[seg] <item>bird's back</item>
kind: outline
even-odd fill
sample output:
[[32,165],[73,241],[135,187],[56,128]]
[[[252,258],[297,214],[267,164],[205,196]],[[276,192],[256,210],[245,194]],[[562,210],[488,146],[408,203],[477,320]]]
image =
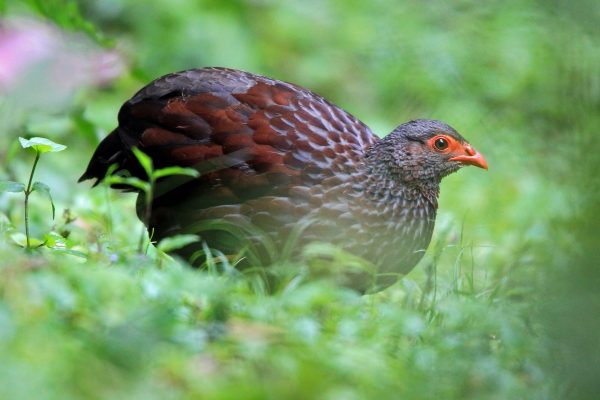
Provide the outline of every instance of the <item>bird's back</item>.
[[266,185],[271,188],[290,182],[298,183],[319,182],[336,171],[350,172],[363,156],[365,149],[378,140],[364,124],[338,107],[310,91],[291,84],[240,71],[221,68],[205,68],[185,71],[164,76],[147,85],[123,105],[119,113],[119,126],[99,147],[82,179],[103,178],[110,163],[118,163],[121,169],[129,169],[132,174],[141,174],[130,152],[131,147],[138,147],[152,158],[156,168],[175,165],[201,168],[204,162],[209,161],[214,167],[205,167],[217,172],[215,185],[222,186],[234,181],[230,189],[242,197],[247,197],[247,189]]

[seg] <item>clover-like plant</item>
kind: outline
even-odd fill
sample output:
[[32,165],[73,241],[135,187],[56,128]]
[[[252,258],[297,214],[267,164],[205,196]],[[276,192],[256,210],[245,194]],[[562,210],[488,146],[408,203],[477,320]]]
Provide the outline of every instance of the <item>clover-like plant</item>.
[[66,146],[54,142],[48,139],[40,137],[35,137],[28,139],[20,137],[19,142],[23,148],[29,148],[35,152],[35,157],[29,178],[27,184],[11,181],[0,181],[0,192],[24,193],[24,211],[25,233],[25,243],[20,243],[16,240],[17,243],[28,249],[32,249],[32,241],[29,230],[29,199],[31,194],[36,191],[46,195],[50,201],[52,212],[52,220],[55,216],[55,206],[52,199],[49,186],[39,181],[34,182],[33,179],[41,154],[51,152],[58,152],[66,149]]

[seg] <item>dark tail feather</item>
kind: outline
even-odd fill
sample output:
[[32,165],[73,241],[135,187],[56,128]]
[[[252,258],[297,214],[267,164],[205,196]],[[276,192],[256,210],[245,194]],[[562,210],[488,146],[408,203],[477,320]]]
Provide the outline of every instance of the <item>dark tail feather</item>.
[[120,137],[117,129],[116,129],[106,137],[99,145],[95,151],[90,161],[86,170],[77,182],[81,182],[93,178],[97,179],[93,186],[96,186],[106,175],[109,167],[113,164],[123,165],[126,157],[124,153],[126,150],[124,145]]

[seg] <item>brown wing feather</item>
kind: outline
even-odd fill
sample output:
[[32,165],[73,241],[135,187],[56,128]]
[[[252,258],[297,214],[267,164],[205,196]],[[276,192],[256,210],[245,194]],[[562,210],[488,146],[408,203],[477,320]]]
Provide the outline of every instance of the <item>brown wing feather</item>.
[[[157,168],[174,165],[195,166],[205,161],[239,152],[239,163],[225,168],[241,171],[250,183],[264,181],[248,179],[254,175],[265,174],[267,181],[283,181],[305,184],[321,181],[335,171],[355,168],[354,163],[361,159],[365,149],[377,139],[363,123],[314,93],[294,85],[235,70],[209,68],[182,72],[162,77],[141,90],[123,106],[119,114],[119,126],[115,132],[122,142],[120,159],[122,168],[133,169],[132,173],[137,174],[140,170],[133,167],[129,149],[133,146],[139,147],[152,158]],[[219,184],[239,183],[240,174],[214,171],[212,177],[219,180]],[[104,177],[98,167],[87,171],[83,178]],[[111,159],[96,154],[90,165],[97,161]]]
[[[199,179],[168,180],[168,189],[158,190],[149,222],[156,240],[186,230],[190,223],[213,218],[223,218],[238,222],[242,218],[278,237],[301,218],[317,210],[322,214],[322,222],[309,237],[338,234],[341,228],[324,220],[332,220],[351,213],[341,197],[348,195],[352,181],[349,177],[359,174],[365,150],[378,140],[362,122],[314,93],[294,85],[235,70],[211,68],[186,71],[161,77],[141,90],[120,109],[119,126],[99,147],[82,179],[103,178],[110,159],[137,176],[145,177],[130,153],[131,146],[140,148],[151,157],[156,168],[176,165],[196,168],[203,173]],[[203,234],[203,239],[223,250],[235,251],[236,243],[229,239],[219,243],[216,234]]]

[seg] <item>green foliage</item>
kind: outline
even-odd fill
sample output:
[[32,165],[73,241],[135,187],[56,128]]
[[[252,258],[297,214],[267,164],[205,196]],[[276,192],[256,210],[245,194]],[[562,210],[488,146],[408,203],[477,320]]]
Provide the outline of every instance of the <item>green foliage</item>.
[[79,2],[76,0],[24,0],[30,7],[33,10],[43,16],[50,19],[64,30],[85,32],[89,36],[105,46],[113,45],[112,41],[104,36],[96,27],[94,24],[86,19],[81,15]]
[[25,184],[17,182],[9,181],[0,181],[0,192],[6,192],[17,193],[24,192],[25,190]]
[[165,253],[171,252],[182,248],[188,245],[196,242],[200,240],[200,238],[198,235],[188,234],[183,235],[179,235],[168,237],[160,241],[156,248]]
[[[521,398],[531,395],[544,397],[546,384],[535,360],[540,342],[522,322],[526,309],[480,301],[475,297],[441,293],[446,298],[436,306],[436,318],[431,322],[417,309],[386,296],[363,297],[325,281],[315,280],[266,297],[254,295],[243,276],[210,275],[171,264],[162,270],[132,268],[131,264],[115,264],[113,268],[85,267],[70,259],[51,257],[42,262],[10,251],[14,261],[0,269],[0,289],[6,305],[0,312],[4,335],[0,349],[2,360],[21,360],[0,386],[2,397],[35,397],[43,392],[49,397],[77,398],[125,396],[132,398],[196,397],[209,398],[249,397],[253,398],[298,397],[391,398]],[[34,367],[38,379],[24,387],[13,384],[27,378]],[[40,351],[38,339],[53,344]]]
[[30,139],[19,137],[19,141],[23,149],[24,148],[31,148],[37,153],[42,154],[48,152],[58,152],[66,149],[66,146],[52,142],[52,141],[46,138],[38,137],[34,137]]
[[[59,112],[34,84],[55,79],[46,68],[32,68],[22,80],[33,84],[0,98],[0,126],[10,126],[0,140],[0,213],[0,398],[70,399],[83,398],[287,398],[596,399],[598,391],[600,310],[597,242],[600,154],[597,138],[600,122],[598,2],[517,0],[484,2],[358,1],[145,1],[139,1],[0,0],[0,14],[10,17],[35,15],[65,30],[83,32],[104,46],[116,46],[131,67],[119,80],[85,88]],[[419,267],[394,286],[378,294],[363,296],[341,287],[336,272],[341,268],[369,269],[370,263],[323,243],[297,250],[301,224],[281,249],[266,238],[252,242],[238,255],[202,246],[196,255],[204,263],[195,271],[163,253],[187,247],[207,229],[222,230],[225,235],[265,237],[253,227],[209,220],[196,225],[191,233],[149,246],[131,196],[107,189],[109,184],[123,184],[142,190],[147,208],[165,176],[194,176],[197,172],[170,168],[155,170],[146,155],[135,152],[150,181],[114,174],[95,190],[75,183],[99,138],[115,127],[118,106],[149,80],[171,71],[211,65],[239,68],[294,82],[314,90],[353,113],[382,135],[409,118],[439,118],[456,127],[489,160],[490,173],[467,169],[443,181],[435,238]],[[36,172],[18,145],[14,132],[38,131],[70,147]],[[23,207],[16,193],[44,194],[28,198],[29,234],[21,233]],[[58,149],[52,143],[31,139],[23,143],[37,155]],[[47,197],[57,217],[47,226]],[[259,265],[259,255],[268,254],[275,265]],[[242,261],[252,266],[242,273],[235,268]],[[39,251],[22,252],[28,242]],[[32,182],[35,171],[44,184]],[[30,184],[18,182],[29,173]],[[301,261],[290,255],[304,251]]]
[[[4,191],[16,193],[22,192],[24,195],[24,200],[23,204],[24,208],[25,238],[20,235],[12,235],[13,240],[19,245],[28,249],[32,248],[32,239],[29,234],[29,196],[36,191],[45,195],[48,199],[51,205],[52,211],[52,219],[55,219],[55,206],[51,195],[49,186],[39,181],[33,182],[33,179],[38,162],[40,158],[41,154],[49,152],[59,152],[67,148],[66,146],[53,142],[49,139],[38,137],[27,139],[20,137],[19,141],[23,149],[30,148],[35,152],[35,157],[27,185],[21,183],[10,181],[0,181],[0,194]],[[46,244],[46,241],[35,240],[34,248]]]

